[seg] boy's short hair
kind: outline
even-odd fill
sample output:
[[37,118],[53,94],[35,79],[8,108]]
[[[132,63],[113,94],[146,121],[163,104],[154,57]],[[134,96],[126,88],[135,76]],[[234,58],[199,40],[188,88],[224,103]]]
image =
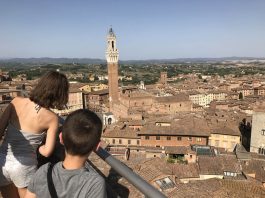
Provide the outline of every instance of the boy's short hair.
[[85,109],[81,109],[73,112],[68,116],[63,125],[62,130],[62,137],[65,148],[67,153],[74,155],[83,156],[89,154],[96,146],[99,143],[101,135],[102,129],[102,123],[99,117],[93,112],[89,110]]

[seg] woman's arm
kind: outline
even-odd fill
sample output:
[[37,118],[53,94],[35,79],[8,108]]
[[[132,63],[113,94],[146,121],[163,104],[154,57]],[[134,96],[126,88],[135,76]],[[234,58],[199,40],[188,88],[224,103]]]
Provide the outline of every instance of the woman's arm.
[[11,114],[13,106],[13,105],[11,102],[6,108],[3,113],[0,119],[0,140],[4,134],[6,128],[10,119]]
[[45,157],[49,157],[51,154],[55,146],[56,140],[57,136],[56,138],[58,127],[58,117],[55,115],[53,119],[48,123],[50,123],[47,132],[45,144],[39,147],[39,153]]
[[28,190],[27,190],[26,194],[24,198],[36,198],[36,195]]

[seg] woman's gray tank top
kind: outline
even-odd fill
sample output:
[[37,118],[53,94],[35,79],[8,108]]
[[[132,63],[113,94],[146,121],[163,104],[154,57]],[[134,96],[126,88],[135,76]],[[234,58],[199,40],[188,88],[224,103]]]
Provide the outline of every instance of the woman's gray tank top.
[[10,122],[7,128],[6,134],[2,144],[0,148],[0,153],[5,155],[8,156],[14,156],[15,158],[20,157],[31,157],[36,158],[36,150],[39,145],[40,145],[45,134],[45,132],[44,132],[40,134],[35,134],[16,129]]

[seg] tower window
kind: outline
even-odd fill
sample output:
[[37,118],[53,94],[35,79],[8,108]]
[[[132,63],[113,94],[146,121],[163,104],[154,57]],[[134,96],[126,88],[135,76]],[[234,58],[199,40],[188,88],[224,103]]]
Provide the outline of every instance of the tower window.
[[114,41],[112,41],[112,48],[114,51]]

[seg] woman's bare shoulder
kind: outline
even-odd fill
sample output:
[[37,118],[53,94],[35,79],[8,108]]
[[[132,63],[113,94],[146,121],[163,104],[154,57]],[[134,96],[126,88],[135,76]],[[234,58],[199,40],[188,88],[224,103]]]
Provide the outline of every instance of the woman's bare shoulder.
[[14,105],[21,104],[22,103],[31,102],[29,98],[19,97],[20,96],[16,97],[10,102]]
[[58,117],[57,114],[56,114],[50,110],[45,108],[42,108],[42,116],[46,118],[46,120],[51,121],[58,121]]

